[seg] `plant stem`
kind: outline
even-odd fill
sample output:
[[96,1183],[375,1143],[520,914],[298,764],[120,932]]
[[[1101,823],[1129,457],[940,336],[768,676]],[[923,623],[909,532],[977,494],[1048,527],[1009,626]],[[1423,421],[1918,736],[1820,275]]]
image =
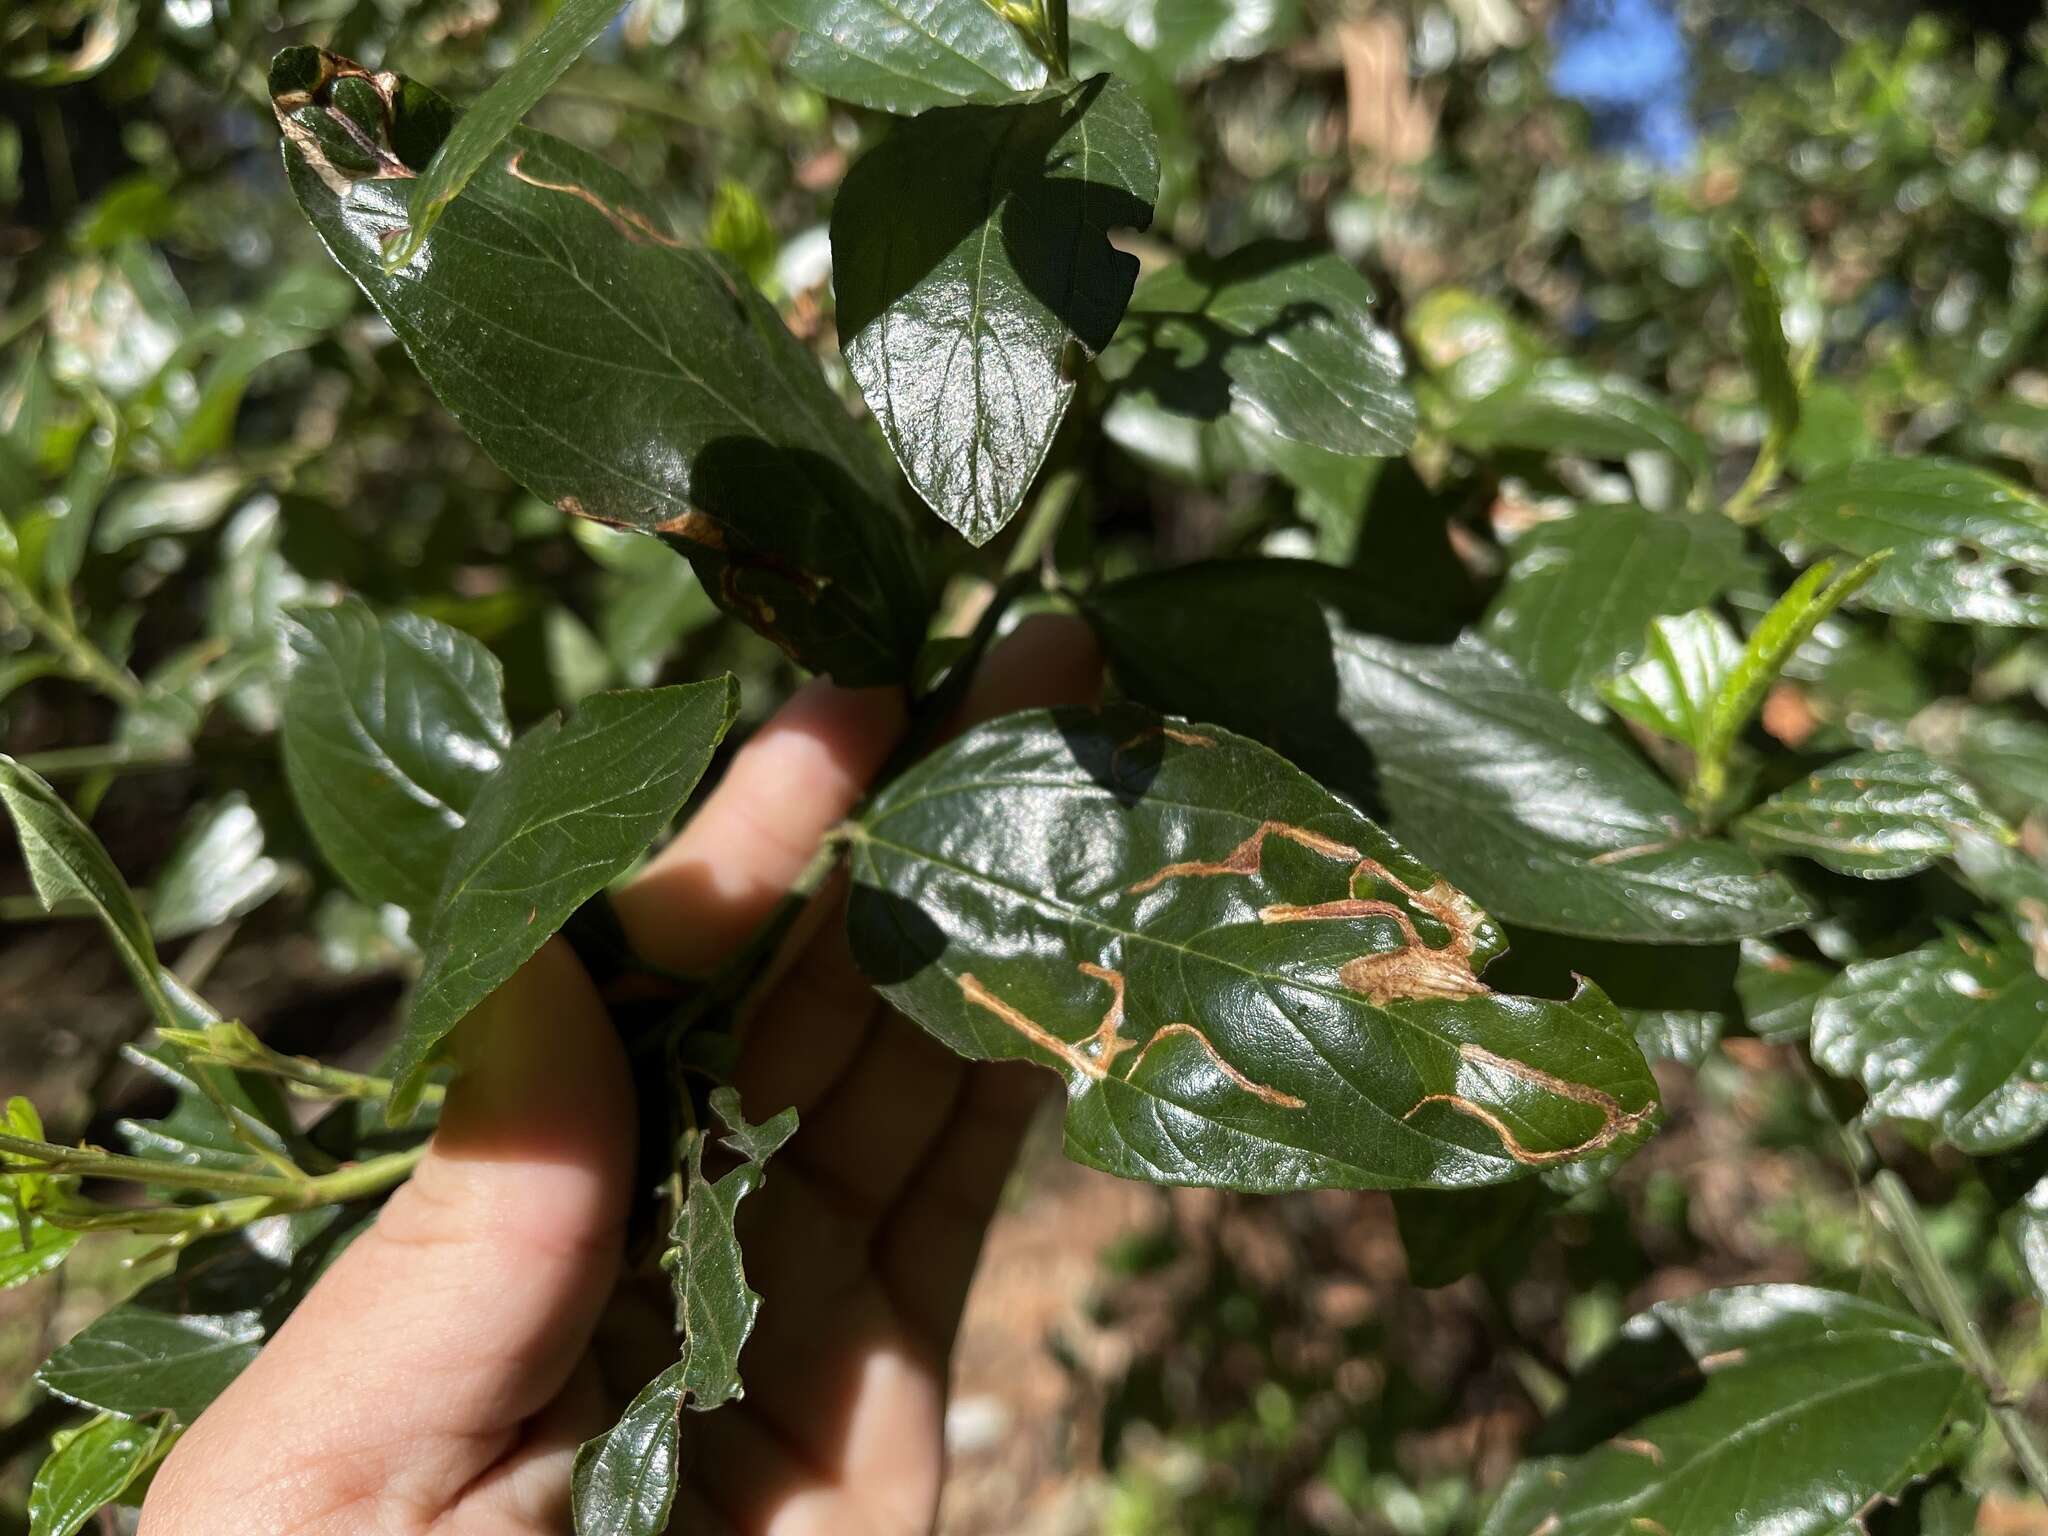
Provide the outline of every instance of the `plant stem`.
[[139,746],[115,742],[61,749],[26,755],[18,759],[20,765],[48,779],[105,771],[165,769],[185,766],[193,760],[188,747]]
[[1071,78],[1071,59],[1068,5],[1067,0],[1042,0],[1048,42],[1057,76],[1062,80]]
[[2003,1379],[2002,1371],[1930,1240],[1916,1202],[1896,1173],[1880,1168],[1869,1181],[1885,1221],[1948,1338],[1985,1387],[1992,1414],[2029,1483],[2044,1500],[2048,1500],[2048,1457]]
[[124,668],[116,664],[74,627],[44,605],[17,574],[0,564],[0,585],[23,620],[57,652],[74,678],[92,686],[123,707],[134,708],[144,703],[145,691],[141,683]]
[[1044,561],[1053,547],[1066,516],[1079,496],[1083,481],[1078,469],[1066,468],[1048,477],[1005,560],[1004,573],[1006,577],[1030,570]]
[[426,1151],[427,1143],[349,1165],[319,1176],[249,1173],[231,1169],[207,1168],[121,1155],[94,1148],[69,1147],[0,1134],[0,1179],[12,1174],[52,1174],[109,1179],[219,1194],[265,1198],[275,1210],[305,1209],[325,1204],[348,1202],[380,1193],[407,1178]]

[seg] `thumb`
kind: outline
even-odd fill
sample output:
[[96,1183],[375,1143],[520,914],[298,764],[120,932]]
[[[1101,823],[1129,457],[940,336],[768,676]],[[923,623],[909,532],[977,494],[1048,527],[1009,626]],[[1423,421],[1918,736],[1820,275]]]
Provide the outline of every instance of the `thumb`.
[[633,1101],[623,1053],[593,986],[563,941],[554,939],[462,1025],[456,1043],[466,1068],[451,1087],[436,1137],[413,1178],[395,1193],[372,1227],[340,1257],[252,1365],[183,1438],[153,1489],[142,1527],[146,1536],[180,1536],[184,1531],[318,1529],[331,1517],[371,1530],[370,1510],[439,1511],[518,1440],[520,1425],[556,1396],[585,1348],[617,1277],[634,1157]]

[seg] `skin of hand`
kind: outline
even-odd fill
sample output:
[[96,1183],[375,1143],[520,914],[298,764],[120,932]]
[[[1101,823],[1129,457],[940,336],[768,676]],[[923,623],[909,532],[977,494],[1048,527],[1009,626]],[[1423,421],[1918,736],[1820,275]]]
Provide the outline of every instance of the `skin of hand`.
[[[634,1101],[621,1046],[583,969],[556,938],[457,1031],[458,1075],[428,1156],[364,1235],[341,1256],[249,1368],[182,1438],[147,1494],[139,1536],[569,1536],[569,1476],[577,1445],[607,1428],[634,1391],[674,1358],[671,1299],[620,1266],[634,1149]],[[1026,1125],[1057,1080],[1035,1067],[962,1062],[886,1006],[854,969],[837,919],[844,887],[824,892],[798,946],[750,1019],[735,1080],[750,1120],[796,1106],[802,1125],[739,1214],[750,1282],[764,1302],[743,1362],[745,1399],[685,1422],[685,1472],[670,1529],[696,1536],[909,1536],[931,1529],[941,1493],[947,1362],[982,1240]],[[803,688],[740,752],[697,816],[616,901],[629,935],[650,960],[682,970],[714,967],[756,929],[860,795],[905,728],[903,698],[893,690],[844,691],[821,681]],[[1100,665],[1085,627],[1070,619],[1030,619],[992,653],[961,712],[963,720],[1096,697]]]

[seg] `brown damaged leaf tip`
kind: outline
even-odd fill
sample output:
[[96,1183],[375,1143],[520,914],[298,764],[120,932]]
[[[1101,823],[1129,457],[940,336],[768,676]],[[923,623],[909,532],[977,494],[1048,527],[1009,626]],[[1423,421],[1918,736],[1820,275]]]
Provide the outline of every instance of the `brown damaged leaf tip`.
[[[963,998],[971,1005],[987,1011],[1035,1045],[1051,1053],[1086,1078],[1100,1082],[1109,1076],[1112,1062],[1137,1044],[1120,1036],[1125,1016],[1126,980],[1121,972],[1084,962],[1076,967],[1084,975],[1112,987],[1112,999],[1099,1024],[1085,1040],[1077,1043],[1064,1040],[985,988],[970,972],[957,978]],[[1119,1081],[1130,1082],[1147,1054],[1164,1039],[1186,1037],[1195,1040],[1213,1064],[1233,1085],[1275,1107],[1297,1111],[1307,1106],[1302,1099],[1250,1078],[1222,1056],[1216,1047],[1194,1024],[1176,1021],[1158,1028],[1140,1049]]]
[[1599,1152],[1640,1128],[1652,1113],[1653,1105],[1628,1113],[1610,1093],[1554,1075],[1534,1066],[1502,1056],[1472,1042],[1464,1042],[1458,1051],[1461,1059],[1526,1082],[1556,1096],[1597,1109],[1604,1119],[1600,1130],[1580,1143],[1557,1149],[1534,1150],[1525,1146],[1500,1114],[1458,1093],[1428,1093],[1402,1117],[1405,1122],[1431,1103],[1441,1103],[1483,1123],[1495,1132],[1510,1157],[1526,1166],[1545,1167],[1568,1162]]
[[673,249],[684,249],[683,242],[657,228],[644,216],[633,210],[615,208],[590,190],[574,182],[558,183],[544,180],[521,169],[524,150],[511,155],[505,167],[507,174],[528,185],[578,198],[600,213],[629,243],[652,245]]

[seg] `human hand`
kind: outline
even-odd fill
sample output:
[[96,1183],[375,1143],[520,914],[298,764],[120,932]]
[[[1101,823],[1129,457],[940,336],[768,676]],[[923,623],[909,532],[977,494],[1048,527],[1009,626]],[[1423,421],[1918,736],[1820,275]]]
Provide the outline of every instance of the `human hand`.
[[[567,1536],[572,1458],[674,1354],[670,1299],[620,1267],[634,1156],[633,1096],[623,1052],[589,980],[562,941],[553,940],[458,1032],[459,1075],[428,1156],[367,1232],[336,1262],[254,1363],[179,1442],[146,1499],[139,1536]],[[750,1282],[765,1301],[744,1361],[746,1398],[685,1423],[686,1472],[672,1528],[731,1536],[904,1536],[929,1530],[938,1508],[948,1358],[981,1241],[1026,1123],[1055,1081],[1027,1066],[964,1063],[884,1004],[852,967],[831,890],[817,926],[753,1015],[735,1078],[750,1119],[797,1107],[802,1125],[739,1216]],[[757,734],[697,816],[617,901],[627,932],[649,960],[681,970],[712,968],[756,929],[863,791],[904,727],[899,695],[811,684]],[[969,719],[1093,697],[1099,671],[1091,639],[1074,621],[1037,619],[993,652],[962,713]]]

